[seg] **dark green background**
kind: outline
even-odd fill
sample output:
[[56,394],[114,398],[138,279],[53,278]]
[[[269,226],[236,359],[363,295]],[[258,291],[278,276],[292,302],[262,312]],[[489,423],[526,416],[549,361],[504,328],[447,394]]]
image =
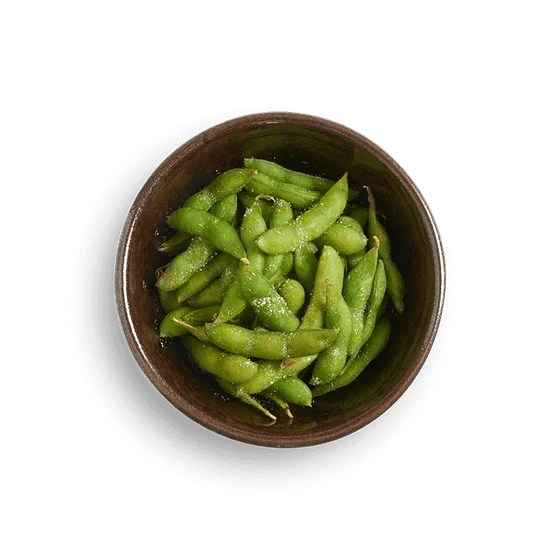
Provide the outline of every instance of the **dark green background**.
[[[257,2],[210,3],[194,8],[183,2],[7,2],[0,7],[2,212],[3,285],[1,498],[2,530],[0,553],[4,558],[144,558],[191,557],[339,558],[371,555],[380,558],[544,558],[552,555],[558,511],[557,357],[557,275],[548,264],[557,260],[558,145],[557,16],[546,2],[410,2],[276,3],[269,7]],[[88,205],[88,194],[145,138],[197,111],[212,111],[217,103],[303,103],[310,112],[324,112],[384,138],[397,158],[407,160],[441,212],[449,217],[449,244],[457,249],[457,351],[423,424],[387,459],[341,489],[324,490],[320,497],[209,498],[206,490],[188,490],[145,465],[141,457],[129,457],[80,392],[78,372],[71,367],[71,340],[63,335],[63,265],[71,259],[71,232],[79,229],[80,208]]]

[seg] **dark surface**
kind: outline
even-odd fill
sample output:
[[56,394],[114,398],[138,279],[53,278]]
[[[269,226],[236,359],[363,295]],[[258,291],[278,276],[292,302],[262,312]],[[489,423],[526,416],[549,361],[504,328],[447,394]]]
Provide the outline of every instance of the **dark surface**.
[[[279,452],[241,444],[220,437],[187,420],[161,398],[140,373],[122,339],[110,295],[112,287],[111,260],[115,253],[123,217],[142,180],[149,173],[150,165],[181,136],[191,135],[198,124],[196,120],[191,123],[180,123],[175,131],[165,131],[157,141],[148,140],[90,199],[90,206],[83,216],[81,233],[76,235],[72,267],[67,270],[67,334],[72,334],[75,364],[81,368],[83,389],[89,391],[91,404],[114,426],[115,434],[134,454],[141,454],[158,469],[168,471],[171,477],[185,479],[187,485],[206,486],[218,493],[275,493],[280,485],[286,493],[312,493],[320,487],[342,485],[345,478],[357,478],[370,462],[380,462],[422,416],[423,408],[430,405],[431,393],[447,366],[447,350],[451,340],[440,336],[420,378],[393,409],[364,430],[325,446]],[[330,417],[339,417],[340,413],[329,413],[329,407],[338,407],[343,399],[326,399],[314,418],[298,412],[296,421],[290,426],[283,425],[280,429],[304,429],[315,422],[319,425]],[[227,402],[210,390],[206,376],[197,375],[203,393],[224,407],[231,407],[239,418],[252,410],[233,402]],[[87,321],[73,316],[71,311],[85,290],[90,294],[94,304]],[[101,323],[111,336],[105,337],[103,347],[94,334]],[[344,400],[358,408],[352,401],[352,391],[345,391]],[[442,327],[447,328],[451,318],[444,316]],[[99,266],[92,271],[87,265],[96,261]],[[454,261],[450,261],[450,274],[454,269]],[[311,426],[307,433],[317,430],[317,426]],[[298,471],[298,477],[293,479],[291,473]],[[292,469],[301,461],[301,468]]]

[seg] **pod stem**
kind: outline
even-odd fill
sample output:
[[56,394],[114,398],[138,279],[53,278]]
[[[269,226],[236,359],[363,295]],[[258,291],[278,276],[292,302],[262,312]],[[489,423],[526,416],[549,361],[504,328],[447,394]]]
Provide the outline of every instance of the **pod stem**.
[[275,200],[276,199],[272,196],[261,193],[262,194],[258,194],[255,198],[253,203],[258,204],[258,201],[262,199],[262,200],[266,200],[274,202]]
[[366,190],[367,194],[368,202],[373,212],[376,212],[376,207],[375,202],[372,191],[371,190],[368,186],[363,186]]
[[297,361],[294,359],[283,359],[280,365],[281,370],[282,369],[285,369],[284,368],[294,364]]
[[160,278],[165,276],[165,270],[169,265],[171,263],[168,263],[160,267],[158,267],[155,271],[155,276],[158,281]]

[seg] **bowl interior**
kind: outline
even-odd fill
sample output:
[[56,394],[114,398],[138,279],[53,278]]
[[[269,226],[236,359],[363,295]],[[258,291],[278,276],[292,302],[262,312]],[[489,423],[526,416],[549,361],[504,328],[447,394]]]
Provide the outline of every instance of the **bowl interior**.
[[[238,119],[209,130],[183,145],[158,167],[146,183],[132,207],[123,231],[117,267],[117,298],[124,332],[141,367],[162,393],[178,408],[197,421],[225,435],[253,443],[277,446],[300,446],[329,441],[358,429],[384,412],[404,391],[418,372],[431,346],[439,320],[443,295],[443,260],[437,232],[425,203],[408,177],[383,151],[357,133],[333,123],[300,115],[271,114]],[[165,221],[170,212],[179,207],[186,197],[208,184],[218,173],[241,165],[244,157],[270,158],[289,168],[336,179],[348,170],[351,187],[362,192],[360,202],[367,204],[361,185],[370,185],[392,241],[394,257],[406,281],[405,313],[401,316],[392,313],[393,330],[388,347],[352,385],[315,400],[311,409],[294,408],[294,419],[290,420],[277,409],[277,422],[273,425],[258,412],[232,398],[224,396],[210,375],[199,369],[184,349],[180,339],[159,340],[157,329],[163,314],[154,285],[155,269],[167,262],[168,257],[158,252],[157,247],[171,233]]]

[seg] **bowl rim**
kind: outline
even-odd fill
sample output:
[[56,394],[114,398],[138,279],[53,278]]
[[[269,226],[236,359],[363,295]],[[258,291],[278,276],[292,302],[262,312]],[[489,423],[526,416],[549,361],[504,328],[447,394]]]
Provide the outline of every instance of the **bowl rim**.
[[[390,408],[406,391],[423,366],[432,347],[440,324],[445,295],[446,274],[444,252],[439,231],[426,201],[412,180],[396,161],[375,143],[352,129],[331,120],[302,113],[284,112],[267,112],[249,114],[222,122],[203,131],[181,145],[159,164],[145,182],[137,194],[126,217],[119,240],[115,266],[115,293],[117,312],[121,328],[128,346],[139,367],[152,383],[166,399],[185,415],[199,424],[217,433],[235,440],[261,446],[286,448],[312,446],[334,441],[355,432],[375,420]],[[320,131],[332,133],[372,153],[385,164],[405,187],[419,211],[434,256],[435,278],[435,297],[429,323],[420,346],[420,353],[394,390],[376,405],[350,421],[317,434],[305,434],[283,435],[272,433],[265,435],[246,431],[217,420],[196,408],[178,394],[166,383],[143,350],[131,318],[127,287],[126,269],[131,237],[138,214],[151,198],[162,177],[192,151],[216,138],[240,128],[248,129],[271,124],[296,124]]]

